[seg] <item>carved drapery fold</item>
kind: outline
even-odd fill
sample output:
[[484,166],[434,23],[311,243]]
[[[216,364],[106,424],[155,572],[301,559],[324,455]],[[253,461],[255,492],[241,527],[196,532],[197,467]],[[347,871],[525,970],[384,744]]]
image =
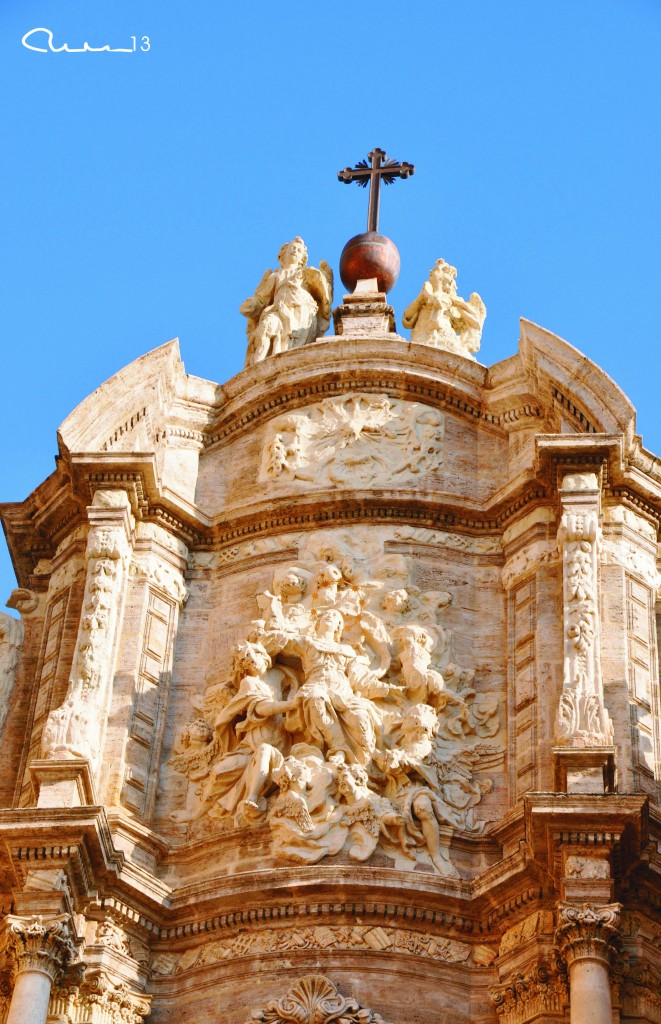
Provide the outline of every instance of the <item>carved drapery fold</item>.
[[270,1001],[264,1007],[253,1010],[245,1024],[328,1024],[340,1021],[344,1024],[384,1024],[382,1017],[372,1010],[361,1007],[355,999],[344,997],[330,980],[321,975],[307,975],[298,980],[282,998]]
[[595,473],[577,473],[565,475],[560,493],[563,512],[558,537],[563,563],[563,614],[564,660],[563,685],[556,721],[556,743],[560,746],[582,747],[611,745],[613,737],[613,726],[604,702],[600,657],[600,628],[598,598],[598,554],[601,541],[601,530],[599,524],[599,488]]

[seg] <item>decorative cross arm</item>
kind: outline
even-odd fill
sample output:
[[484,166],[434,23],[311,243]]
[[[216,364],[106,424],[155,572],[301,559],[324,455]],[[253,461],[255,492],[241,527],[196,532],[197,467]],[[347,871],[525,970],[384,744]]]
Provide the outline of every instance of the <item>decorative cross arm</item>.
[[338,172],[338,180],[348,184],[354,182],[363,187],[370,186],[368,209],[368,232],[377,232],[380,200],[380,183],[382,179],[386,185],[392,184],[396,178],[407,178],[414,174],[415,169],[412,164],[405,162],[398,162],[387,157],[385,151],[377,148],[371,151],[368,155],[369,164],[365,159],[361,161],[353,168],[346,168]]

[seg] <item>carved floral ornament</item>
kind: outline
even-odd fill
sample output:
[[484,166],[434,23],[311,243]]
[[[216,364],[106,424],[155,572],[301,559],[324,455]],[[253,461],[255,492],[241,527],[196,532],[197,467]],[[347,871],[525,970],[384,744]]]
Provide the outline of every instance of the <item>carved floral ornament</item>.
[[172,813],[173,820],[193,828],[198,821],[233,821],[236,826],[269,824],[274,858],[310,864],[345,850],[351,860],[367,861],[378,847],[404,869],[423,863],[445,876],[458,876],[448,851],[454,830],[479,835],[484,825],[475,819],[474,809],[493,786],[485,772],[499,768],[504,760],[499,697],[476,687],[473,671],[451,661],[452,634],[441,622],[453,596],[443,591],[422,591],[411,583],[411,562],[403,555],[385,554],[368,531],[351,533],[349,542],[320,540],[318,550],[303,549],[300,562],[277,572],[270,590],[257,595],[259,614],[235,648],[232,670],[227,677],[207,690],[202,701],[203,714],[180,729],[170,766],[190,780],[186,806]]
[[380,1024],[384,1024],[383,1018],[373,1010],[362,1008],[355,999],[344,997],[333,983],[322,975],[307,975],[298,980],[282,998],[273,1000],[261,1008],[253,1010],[245,1024],[309,1024]]

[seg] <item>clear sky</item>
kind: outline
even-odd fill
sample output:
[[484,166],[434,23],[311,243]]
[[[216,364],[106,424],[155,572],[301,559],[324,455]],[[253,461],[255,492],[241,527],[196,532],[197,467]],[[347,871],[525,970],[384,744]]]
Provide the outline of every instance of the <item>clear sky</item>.
[[[80,401],[127,362],[177,335],[188,372],[220,382],[243,367],[246,322],[237,312],[286,239],[302,234],[315,266],[324,257],[336,271],[343,243],[366,225],[366,192],[337,182],[336,172],[377,146],[416,165],[416,176],[383,191],[381,228],[401,250],[402,272],[391,297],[399,319],[439,256],[458,266],[458,293],[480,292],[488,311],[479,359],[489,365],[515,352],[521,315],[566,338],[607,370],[633,400],[646,447],[661,453],[658,368],[661,207],[661,2],[655,0],[490,0],[336,3],[194,0],[0,0],[0,31],[2,252],[0,290],[3,335],[0,500],[21,500],[54,469],[57,426]],[[136,53],[36,53],[20,44],[24,34],[37,27],[52,29],[53,45],[133,47]],[[0,606],[15,584],[11,563],[0,541]]]

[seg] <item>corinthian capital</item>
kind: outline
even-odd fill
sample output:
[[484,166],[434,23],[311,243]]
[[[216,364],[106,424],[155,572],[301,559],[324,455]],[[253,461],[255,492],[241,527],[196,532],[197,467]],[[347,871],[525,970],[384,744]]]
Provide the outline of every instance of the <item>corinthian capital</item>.
[[556,940],[569,967],[574,960],[586,958],[608,961],[614,939],[619,935],[619,928],[621,905],[617,903],[596,907],[586,903],[579,906],[567,904],[559,904],[559,922],[556,934]]
[[9,915],[7,919],[8,935],[8,942],[15,958],[18,971],[39,971],[48,975],[53,983],[58,982],[68,965],[75,958],[75,947],[71,939],[70,932],[66,917],[45,919],[40,916],[25,918]]

